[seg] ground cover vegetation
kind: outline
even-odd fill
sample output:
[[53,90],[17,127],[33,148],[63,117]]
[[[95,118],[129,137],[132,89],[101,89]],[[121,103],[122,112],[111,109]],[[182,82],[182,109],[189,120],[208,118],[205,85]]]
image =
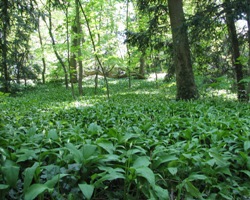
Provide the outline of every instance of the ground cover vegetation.
[[199,0],[74,0],[0,0],[0,195],[0,199],[125,199],[250,199],[250,121],[249,117],[250,73],[250,0],[219,0],[215,1]]
[[100,89],[98,95],[94,95],[93,80],[85,83],[88,87],[85,96],[79,96],[77,100],[73,100],[70,91],[65,88],[62,83],[50,83],[31,88],[15,97],[1,96],[0,145],[1,158],[0,184],[1,199],[158,199],[250,199],[250,160],[249,156],[250,148],[250,131],[249,104],[237,102],[235,97],[224,96],[216,97],[214,93],[195,101],[175,101],[175,88],[171,84],[160,82],[156,85],[154,81],[134,80],[132,89],[128,89],[126,80],[120,79],[118,84],[116,79],[110,79],[111,96],[108,101],[104,90]]

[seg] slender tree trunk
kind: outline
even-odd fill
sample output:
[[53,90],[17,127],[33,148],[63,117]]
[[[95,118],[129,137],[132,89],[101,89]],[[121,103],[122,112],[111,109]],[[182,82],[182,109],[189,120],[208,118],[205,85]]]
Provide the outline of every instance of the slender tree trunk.
[[48,17],[49,21],[49,25],[48,25],[45,20],[45,22],[47,27],[48,28],[50,37],[52,41],[52,46],[55,54],[63,69],[64,73],[65,85],[68,90],[68,73],[65,65],[63,61],[56,48],[56,44],[52,31],[52,25],[51,8],[51,0],[49,0],[49,15]]
[[108,99],[110,98],[110,94],[108,80],[103,66],[100,59],[99,60],[99,56],[96,53],[96,47],[92,33],[90,27],[89,21],[80,2],[79,0],[78,1],[79,5],[81,9],[83,15],[85,19],[88,30],[90,37],[93,49],[95,53],[95,57],[102,71],[104,78],[104,79],[106,86],[107,97]]
[[[68,67],[69,72],[70,70],[70,48],[69,33],[69,21],[68,12],[69,4],[67,4],[66,7],[65,11],[66,19],[66,27],[67,43],[67,55]],[[74,85],[72,81],[71,74],[72,73],[69,73],[70,77],[70,83],[71,93],[74,100],[75,98]]]
[[194,76],[192,68],[190,50],[187,32],[187,27],[185,23],[184,13],[183,8],[183,4],[182,0],[168,0],[169,13],[171,25],[172,34],[174,47],[174,60],[176,75],[177,93],[177,97],[176,95],[177,100],[182,100],[180,99],[187,100],[194,99],[198,98],[198,93],[196,85],[194,80]]
[[7,63],[7,53],[8,49],[7,44],[7,36],[9,20],[8,9],[8,0],[3,0],[2,5],[3,20],[3,24],[2,37],[0,40],[1,40],[2,56],[2,65],[3,69],[4,85],[4,92],[8,93],[9,91],[10,93],[10,80]]
[[77,83],[77,53],[78,43],[77,36],[78,38],[77,31],[77,26],[75,21],[74,23],[71,28],[72,28],[72,37],[71,42],[70,63],[70,77],[72,78],[70,78],[73,83]]
[[231,41],[232,61],[233,63],[236,75],[237,89],[238,96],[238,100],[243,101],[247,99],[247,97],[244,83],[243,82],[239,82],[243,79],[243,67],[240,61],[238,60],[240,57],[239,41],[238,40],[236,28],[232,11],[230,4],[230,0],[225,0],[226,17],[226,21],[229,35],[229,37]]
[[77,38],[78,54],[78,85],[79,95],[82,96],[83,94],[83,88],[82,84],[83,74],[83,67],[81,57],[82,57],[81,46],[82,36],[79,35],[81,35],[81,31],[80,16],[80,10],[78,2],[78,0],[75,0],[76,10],[76,17],[77,33]]
[[43,65],[42,74],[42,83],[45,84],[45,80],[46,66],[45,58],[44,53],[44,48],[41,34],[40,25],[40,21],[38,18],[38,32],[39,40],[42,51],[42,61]]
[[[132,83],[131,82],[131,73],[130,66],[131,60],[131,56],[128,41],[126,44],[127,53],[128,57],[128,61],[127,65],[129,66],[127,66],[128,76],[129,83],[127,84],[129,84],[129,88],[131,88]],[[127,0],[126,5],[126,29],[129,30],[129,0]]]

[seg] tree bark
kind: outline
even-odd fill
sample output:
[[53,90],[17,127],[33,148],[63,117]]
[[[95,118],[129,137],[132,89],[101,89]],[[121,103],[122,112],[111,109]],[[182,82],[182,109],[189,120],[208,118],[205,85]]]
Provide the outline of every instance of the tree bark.
[[39,40],[42,51],[42,61],[43,65],[42,74],[42,83],[45,84],[45,80],[46,66],[45,58],[44,53],[44,48],[41,34],[40,25],[40,21],[38,18],[38,32]]
[[187,27],[185,23],[185,20],[183,8],[183,4],[182,0],[168,0],[168,4],[170,20],[174,47],[174,60],[176,75],[177,94],[176,97],[177,100],[187,100],[194,99],[198,98],[198,93],[194,78],[193,70],[192,68],[190,50],[187,32]]
[[75,0],[76,10],[76,18],[77,34],[77,38],[78,54],[78,87],[79,95],[82,96],[83,94],[83,88],[82,84],[83,74],[83,67],[81,58],[82,56],[81,47],[81,43],[82,39],[80,35],[81,35],[81,31],[80,16],[80,11],[79,4],[78,0]]
[[142,54],[140,58],[140,61],[139,74],[138,78],[143,79],[145,79],[145,52],[142,52]]
[[229,36],[231,43],[232,61],[233,63],[236,76],[237,90],[238,96],[238,100],[243,101],[245,101],[247,98],[244,82],[240,82],[243,78],[243,67],[239,59],[240,57],[239,41],[238,40],[237,33],[231,6],[228,4],[230,4],[230,0],[225,0],[225,1],[226,20]]
[[2,7],[3,19],[1,20],[3,20],[2,24],[3,22],[2,38],[0,38],[1,42],[2,54],[2,65],[3,69],[4,87],[4,92],[8,93],[9,91],[10,93],[10,80],[7,63],[7,53],[8,49],[7,44],[7,35],[9,22],[8,7],[8,0],[3,0]]
[[72,33],[71,37],[72,35],[71,44],[71,49],[70,66],[70,72],[71,76],[70,76],[72,80],[70,80],[74,83],[77,83],[77,49],[79,48],[78,45],[78,41],[77,39],[78,35],[77,30],[77,26],[76,21],[75,21],[72,26]]
[[56,44],[52,31],[52,25],[51,8],[51,0],[49,0],[49,15],[48,17],[49,21],[49,25],[48,25],[45,20],[45,23],[48,29],[50,37],[52,41],[52,46],[55,54],[63,69],[64,73],[65,85],[68,90],[68,73],[65,65],[55,46]]

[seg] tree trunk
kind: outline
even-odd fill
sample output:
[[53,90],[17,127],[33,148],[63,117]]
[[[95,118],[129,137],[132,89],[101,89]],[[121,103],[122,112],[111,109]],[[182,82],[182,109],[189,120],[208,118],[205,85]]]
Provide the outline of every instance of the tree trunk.
[[238,59],[240,58],[239,42],[238,40],[236,28],[232,11],[230,4],[230,0],[225,0],[226,17],[226,21],[229,35],[229,37],[231,41],[232,61],[233,63],[236,75],[237,89],[238,96],[238,100],[243,101],[247,99],[247,97],[244,83],[243,82],[239,82],[243,79],[243,67],[241,63]]
[[140,58],[140,61],[139,74],[138,78],[143,79],[145,79],[145,52],[142,52],[142,54]]
[[79,4],[81,10],[83,15],[86,22],[87,27],[91,41],[93,49],[95,53],[95,57],[98,63],[98,64],[104,75],[104,81],[106,85],[106,89],[107,97],[109,100],[110,98],[109,83],[108,82],[107,76],[106,76],[104,68],[100,59],[99,60],[99,56],[96,53],[96,46],[95,44],[93,35],[91,31],[89,21],[86,14],[85,13],[83,8],[82,5],[81,5],[79,0],[78,0]]
[[45,58],[44,53],[44,48],[41,34],[40,25],[40,21],[38,18],[38,32],[39,40],[42,51],[42,61],[43,65],[42,74],[42,83],[45,84],[45,80],[46,66]]
[[81,32],[80,15],[80,11],[79,4],[78,0],[75,0],[76,10],[76,18],[77,34],[77,38],[78,54],[78,85],[79,95],[82,96],[83,94],[82,80],[83,78],[83,67],[81,58],[82,56],[81,47],[81,43],[82,39]]
[[74,83],[77,83],[77,50],[79,47],[78,48],[78,43],[77,36],[78,38],[77,27],[76,22],[74,22],[74,24],[72,26],[72,32],[71,49],[70,66],[70,72],[71,76],[70,76],[72,80],[70,80]]
[[10,93],[10,80],[7,63],[7,53],[8,49],[7,44],[7,36],[9,20],[8,11],[8,0],[3,0],[2,5],[3,20],[3,27],[2,38],[0,38],[1,42],[2,54],[2,65],[3,69],[4,87],[4,92],[8,93],[9,91]]
[[187,27],[185,23],[184,13],[182,0],[168,0],[169,13],[171,25],[172,35],[174,47],[174,61],[176,74],[177,94],[176,96],[177,100],[182,100],[180,99],[187,100],[194,99],[198,98],[198,93],[194,78],[191,61],[190,51],[188,38],[187,33]]
[[52,31],[52,24],[51,9],[51,0],[49,2],[49,15],[48,17],[49,21],[49,25],[48,25],[45,20],[45,22],[47,27],[48,28],[50,37],[52,41],[52,46],[55,54],[63,69],[64,73],[65,85],[68,90],[68,75],[66,67],[62,59],[57,50],[55,45],[56,45],[54,37]]

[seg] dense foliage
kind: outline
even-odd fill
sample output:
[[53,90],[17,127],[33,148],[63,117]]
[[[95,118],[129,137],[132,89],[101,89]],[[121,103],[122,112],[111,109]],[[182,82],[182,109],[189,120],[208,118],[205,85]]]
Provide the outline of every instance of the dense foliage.
[[14,97],[9,97],[1,93],[0,100],[0,199],[119,199],[250,199],[250,127],[249,104],[236,102],[235,99],[212,97],[207,96],[196,101],[175,101],[173,91],[172,84],[158,83],[158,89],[154,82],[142,81],[134,81],[132,89],[128,91],[126,80],[110,80],[111,100],[106,99],[104,90],[99,89],[99,96],[93,96],[92,82],[85,82],[87,86],[85,97],[78,97],[77,101],[71,99],[70,91],[65,89],[61,84],[52,83],[31,88],[26,92]]

